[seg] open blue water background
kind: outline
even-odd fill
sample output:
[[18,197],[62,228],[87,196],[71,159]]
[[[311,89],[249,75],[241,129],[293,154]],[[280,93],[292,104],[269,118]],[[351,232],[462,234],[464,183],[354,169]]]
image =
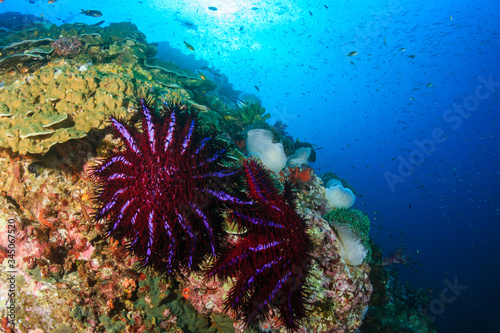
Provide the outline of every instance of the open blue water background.
[[[360,195],[355,207],[368,213],[373,223],[371,235],[387,255],[403,243],[414,264],[399,267],[400,277],[414,286],[432,289],[435,296],[427,311],[434,317],[440,332],[497,332],[495,321],[499,311],[500,148],[500,2],[491,0],[465,1],[277,1],[126,1],[80,1],[58,0],[52,4],[39,0],[32,4],[25,0],[5,0],[0,6],[0,11],[18,11],[44,17],[54,23],[73,22],[95,23],[103,19],[108,23],[128,20],[137,25],[150,42],[166,41],[183,52],[208,61],[226,75],[235,88],[257,94],[272,117],[270,123],[279,120],[288,125],[288,132],[295,137],[319,146],[317,162],[312,165],[318,173],[333,171],[348,181]],[[95,18],[78,15],[80,9],[96,9],[103,12],[103,17]],[[184,46],[184,40],[195,47],[194,53]],[[464,286],[450,291],[448,283]],[[183,22],[195,23],[196,29],[186,27]],[[346,56],[355,50],[357,55]]]

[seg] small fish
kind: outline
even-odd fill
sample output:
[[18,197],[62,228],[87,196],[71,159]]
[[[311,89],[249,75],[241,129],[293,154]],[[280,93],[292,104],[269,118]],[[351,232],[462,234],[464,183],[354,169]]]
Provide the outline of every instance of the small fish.
[[216,11],[219,9],[216,7],[211,6],[207,8],[212,11]]
[[410,99],[410,100],[414,101],[414,98],[413,97],[409,97]]
[[40,173],[45,167],[45,166],[43,163],[39,162],[34,162],[30,164],[29,164],[27,168],[29,172],[30,173],[35,174],[35,175],[37,178]]
[[386,38],[384,36],[384,44],[387,48],[388,47],[386,42]]
[[409,204],[409,209],[412,210],[412,206],[413,205]]
[[427,88],[432,87],[432,83],[428,83],[426,87],[429,87]]
[[251,10],[257,10],[260,8],[258,7],[252,7]]
[[313,16],[313,14],[310,10],[309,12],[310,16]]
[[184,42],[185,46],[190,50],[193,51],[195,50],[193,46],[185,41]]
[[91,25],[93,26],[98,26],[106,22],[103,20],[97,23]]
[[207,76],[205,76],[201,73],[197,73],[199,74],[201,79],[204,80],[208,79],[205,77]]
[[398,49],[398,51],[402,52],[406,51],[406,48],[402,48]]
[[193,30],[198,30],[198,28],[194,23],[187,21],[183,20],[179,20],[177,18],[177,21],[179,21],[183,27],[187,27],[185,28]]
[[95,10],[85,10],[81,9],[81,13],[79,14],[83,14],[87,16],[96,17],[101,17],[102,15],[103,14],[99,11]]
[[245,108],[247,106],[244,102],[237,98],[235,99],[236,105],[239,108]]
[[81,200],[78,200],[80,204],[82,214],[83,214],[84,218],[88,224],[92,222],[92,220],[89,215],[87,211],[85,206]]
[[51,4],[55,3],[57,1],[55,0],[49,0],[48,3]]
[[260,91],[259,87],[255,85],[256,86],[254,86],[257,91],[260,92]]
[[352,51],[350,52],[345,56],[350,57],[357,55],[357,51]]
[[415,58],[415,55],[409,55],[408,58],[413,59]]

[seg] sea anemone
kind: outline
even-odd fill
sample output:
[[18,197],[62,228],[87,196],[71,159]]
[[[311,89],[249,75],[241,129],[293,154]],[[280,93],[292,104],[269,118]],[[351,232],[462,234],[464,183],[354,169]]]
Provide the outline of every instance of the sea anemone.
[[336,185],[326,188],[325,192],[326,198],[332,208],[349,208],[354,205],[355,200],[355,196],[351,189],[343,187],[342,185]]
[[[164,273],[169,274],[187,269],[199,269],[206,257],[218,255],[223,229],[218,221],[223,202],[237,202],[235,198],[225,192],[224,187],[237,172],[236,168],[229,166],[228,144],[211,131],[206,133],[201,130],[197,114],[188,110],[185,105],[178,103],[165,103],[160,111],[155,110],[153,99],[137,98],[138,113],[129,120],[121,120],[111,116],[110,121],[113,132],[123,143],[123,147],[98,164],[90,173],[98,188],[96,199],[97,210],[94,216],[95,221],[106,220],[108,235],[116,239],[126,239],[128,250],[139,257],[143,267],[153,267]],[[134,120],[140,119],[140,127]]]
[[293,155],[289,156],[288,161],[289,164],[307,164],[309,159],[311,155],[312,149],[311,147],[301,147],[303,148],[296,149]]
[[340,208],[332,210],[323,217],[328,220],[332,224],[339,225],[348,226],[364,241],[369,238],[370,225],[370,221],[367,214],[355,209]]
[[282,143],[273,143],[273,134],[269,131],[261,129],[249,130],[247,134],[246,147],[249,154],[260,159],[262,163],[276,174],[278,174],[284,167],[286,165],[287,159]]
[[228,247],[215,263],[208,273],[209,277],[216,276],[220,279],[237,278],[236,282],[225,301],[226,308],[233,310],[244,318],[247,326],[264,321],[272,308],[287,328],[296,329],[307,312],[308,294],[306,283],[311,265],[311,253],[312,243],[307,233],[307,225],[297,214],[295,208],[295,198],[290,181],[285,183],[282,193],[277,190],[279,186],[269,170],[256,160],[252,158],[243,161],[242,177],[246,195],[240,202],[251,200],[245,204],[239,204],[237,208],[229,211],[227,217],[230,222],[239,225],[241,230],[246,231],[236,243]]
[[338,225],[334,225],[334,228],[337,234],[339,242],[340,251],[340,255],[343,260],[349,265],[354,266],[361,265],[367,254],[368,250],[364,247],[359,238],[352,230],[350,227],[346,226]]

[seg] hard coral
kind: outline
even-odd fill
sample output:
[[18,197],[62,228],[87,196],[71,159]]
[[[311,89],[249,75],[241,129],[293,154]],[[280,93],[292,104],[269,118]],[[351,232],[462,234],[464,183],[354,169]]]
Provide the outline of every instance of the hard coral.
[[187,110],[186,106],[178,103],[165,104],[161,111],[155,111],[153,100],[139,98],[137,117],[141,120],[142,126],[141,131],[135,128],[133,120],[120,120],[114,117],[109,118],[115,135],[121,138],[124,144],[124,149],[114,153],[94,168],[91,175],[99,187],[97,198],[98,209],[94,217],[97,221],[104,219],[108,221],[108,235],[116,239],[128,239],[128,249],[139,256],[144,267],[151,266],[167,274],[180,271],[184,268],[198,268],[208,255],[218,255],[222,231],[221,224],[217,222],[221,202],[236,200],[215,184],[229,183],[229,178],[237,172],[233,167],[225,167],[229,160],[227,143],[212,133],[203,133],[200,128],[197,114]]
[[73,56],[78,54],[81,52],[83,44],[75,37],[71,38],[60,38],[51,44],[54,50],[55,55],[60,56]]

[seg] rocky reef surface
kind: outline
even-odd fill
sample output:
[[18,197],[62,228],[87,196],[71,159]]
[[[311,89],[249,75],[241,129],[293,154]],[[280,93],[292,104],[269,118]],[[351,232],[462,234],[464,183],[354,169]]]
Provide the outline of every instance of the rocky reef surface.
[[[139,259],[128,253],[121,242],[105,236],[104,224],[92,223],[94,189],[90,180],[89,169],[100,159],[123,144],[108,133],[106,118],[110,113],[121,118],[133,116],[134,94],[153,94],[162,100],[178,100],[200,113],[205,127],[220,130],[233,144],[233,154],[238,160],[245,157],[245,131],[254,128],[266,128],[283,142],[288,156],[303,145],[287,135],[283,128],[270,126],[266,122],[269,116],[262,107],[252,104],[240,110],[225,96],[214,93],[215,84],[199,75],[154,58],[157,49],[131,23],[118,23],[104,28],[79,24],[60,26],[41,24],[15,31],[2,31],[0,46],[0,263],[0,315],[5,332],[284,332],[284,324],[272,312],[257,327],[245,328],[237,314],[225,311],[223,303],[231,286],[231,282],[207,281],[195,273],[187,273],[185,277],[165,276],[161,272],[138,270],[135,265]],[[312,273],[309,282],[311,297],[310,314],[298,332],[353,332],[360,328],[367,313],[373,289],[370,279],[371,265],[375,265],[380,273],[380,263],[367,261],[357,266],[350,266],[341,258],[338,237],[325,215],[330,210],[322,181],[308,165],[285,167],[279,177],[294,177],[299,198],[297,209],[308,225],[313,245]],[[433,332],[421,314],[411,309],[413,323],[407,327],[426,327],[421,332]],[[11,325],[6,305],[12,298],[8,291],[13,284],[15,291],[15,326]],[[375,314],[370,319],[374,325],[383,325]],[[16,283],[8,282],[13,273]]]

